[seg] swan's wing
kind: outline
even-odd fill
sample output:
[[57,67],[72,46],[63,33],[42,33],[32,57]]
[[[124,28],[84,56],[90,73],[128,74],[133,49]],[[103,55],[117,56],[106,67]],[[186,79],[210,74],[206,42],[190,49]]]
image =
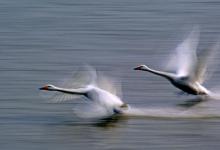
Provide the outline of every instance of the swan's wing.
[[88,65],[85,66],[81,67],[80,68],[79,70],[74,73],[73,73],[72,77],[68,78],[69,79],[64,80],[63,84],[60,86],[62,87],[71,89],[82,88],[92,84],[95,84],[97,78],[97,74],[95,69],[92,67]]
[[[93,84],[93,86],[96,82],[97,78],[96,70],[92,67],[87,65],[82,67],[81,66],[80,70],[79,70],[72,75],[72,77],[65,80],[64,81],[61,85],[61,87],[69,89],[74,89],[83,88],[88,87],[86,86]],[[69,100],[75,99],[80,97],[80,95],[69,94],[65,93],[56,92],[52,97],[51,99],[56,102],[59,102]]]
[[175,54],[172,57],[168,63],[168,65],[167,67],[169,70],[176,69],[176,72],[178,76],[191,76],[192,73],[197,60],[196,53],[197,46],[199,41],[199,29],[198,27],[194,27],[190,34],[187,37],[184,41],[177,46]]
[[80,98],[80,95],[76,95],[64,93],[56,92],[51,98],[50,100],[54,102],[58,102],[57,103],[69,100],[72,100]]
[[98,74],[97,85],[98,87],[111,93],[114,95],[118,96],[118,97],[122,98],[121,82],[118,80],[108,77],[105,76],[101,74]]
[[215,59],[217,57],[219,48],[220,48],[220,42],[217,42],[214,46],[209,49],[203,50],[200,55],[198,59],[195,71],[194,81],[196,81],[200,83],[201,85],[206,79],[210,78],[215,69],[215,67],[214,63],[216,62]]

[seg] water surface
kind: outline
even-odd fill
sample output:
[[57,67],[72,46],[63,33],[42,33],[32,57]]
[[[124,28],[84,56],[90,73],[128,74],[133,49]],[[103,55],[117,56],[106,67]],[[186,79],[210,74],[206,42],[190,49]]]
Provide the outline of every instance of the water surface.
[[[177,90],[164,79],[147,73],[133,71],[132,68],[139,64],[144,63],[156,68],[161,68],[165,60],[183,38],[191,29],[194,24],[201,26],[201,39],[199,49],[206,48],[216,41],[220,33],[220,2],[216,1],[192,0],[159,0],[155,1],[141,0],[98,0],[94,1],[86,0],[75,1],[43,0],[36,1],[32,0],[24,0],[16,1],[0,0],[0,87],[1,91],[0,120],[0,148],[5,150],[14,149],[22,150],[43,149],[127,149],[168,149],[186,149],[190,150],[201,149],[218,149],[220,137],[219,102],[206,103],[189,109],[185,117],[177,105],[194,97],[176,95]],[[146,111],[145,115],[153,113],[154,116],[144,117],[118,118],[112,122],[94,122],[78,119],[72,114],[72,108],[76,103],[70,102],[60,104],[49,103],[37,89],[46,83],[58,84],[84,63],[90,64],[106,74],[118,78],[122,78],[123,100],[136,108],[141,107]],[[219,85],[219,66],[214,76],[204,85],[209,88]],[[174,117],[168,118],[171,113]],[[159,110],[159,118],[157,114]]]

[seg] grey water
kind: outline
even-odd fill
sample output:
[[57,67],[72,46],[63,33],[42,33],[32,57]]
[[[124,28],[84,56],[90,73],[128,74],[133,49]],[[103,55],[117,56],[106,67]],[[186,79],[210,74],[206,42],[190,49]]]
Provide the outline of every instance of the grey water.
[[[177,90],[164,79],[148,73],[134,71],[133,68],[143,63],[155,68],[162,69],[163,64],[177,45],[191,29],[193,25],[200,25],[201,35],[199,49],[207,48],[218,40],[220,33],[220,2],[204,0],[157,0],[153,1],[147,0],[82,0],[78,1],[74,0],[36,0],[0,0],[0,7],[0,112],[0,149],[5,150],[15,149],[19,150],[50,149],[74,150],[81,149],[134,149],[169,150],[173,149],[192,150],[219,149],[220,143],[220,119],[219,102],[208,102],[190,107],[183,107],[179,105],[195,97],[185,95],[181,96],[176,95]],[[133,117],[117,118],[110,121],[100,121],[96,122],[79,119],[73,115],[72,108],[79,102],[71,101],[60,103],[54,103],[48,102],[46,97],[37,89],[47,83],[52,83],[58,85],[73,72],[85,64],[90,64],[107,75],[112,76],[121,80],[123,95],[123,101],[137,108],[140,107],[145,110],[143,117]],[[204,85],[208,88],[218,86],[220,74],[218,64],[215,73]],[[145,117],[150,113],[150,117]]]

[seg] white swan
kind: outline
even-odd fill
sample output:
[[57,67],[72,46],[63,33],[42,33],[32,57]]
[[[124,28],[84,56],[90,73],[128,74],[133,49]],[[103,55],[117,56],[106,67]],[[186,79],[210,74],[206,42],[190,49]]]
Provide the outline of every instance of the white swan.
[[208,57],[210,60],[211,56],[215,53],[212,53],[217,50],[219,48],[219,44],[217,44],[211,49],[205,51],[204,50],[202,55],[198,58],[197,59],[196,51],[199,39],[199,29],[195,27],[194,28],[185,40],[178,46],[176,50],[177,54],[175,55],[173,59],[171,59],[169,66],[171,68],[175,68],[176,70],[176,75],[175,73],[171,73],[155,70],[150,68],[145,65],[141,65],[135,68],[134,69],[134,70],[138,70],[147,71],[152,73],[163,77],[167,79],[176,87],[189,94],[198,95],[210,95],[211,92],[205,88],[202,84],[204,81],[208,63]]
[[96,74],[95,74],[93,70],[92,74],[94,77],[93,76],[93,81],[88,85],[82,88],[72,89],[74,88],[63,88],[48,84],[38,89],[42,90],[51,91],[55,91],[70,95],[80,95],[84,96],[93,103],[100,106],[108,112],[108,114],[112,115],[115,114],[119,114],[123,112],[128,106],[128,105],[123,102],[119,97],[109,91],[106,90],[100,87],[96,84],[95,83]]

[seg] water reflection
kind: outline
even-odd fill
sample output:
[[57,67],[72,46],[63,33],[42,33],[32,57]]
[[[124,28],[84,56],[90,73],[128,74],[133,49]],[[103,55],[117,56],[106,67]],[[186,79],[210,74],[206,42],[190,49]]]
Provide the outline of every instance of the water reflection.
[[107,128],[105,129],[116,127],[122,123],[123,122],[127,121],[128,118],[124,116],[120,115],[115,115],[115,116],[108,118],[99,120],[98,122],[93,124],[93,125],[98,127]]
[[[66,120],[65,116],[64,115],[62,120],[62,118],[58,118],[54,117],[52,122],[50,119],[50,122],[47,124],[50,126],[85,126],[83,127],[90,126],[99,127],[107,129],[112,128],[114,128],[120,126],[122,124],[127,122],[129,118],[125,116],[121,115],[114,115],[112,116],[107,118],[97,119],[88,119],[77,118]],[[57,120],[54,120],[55,119]]]
[[197,97],[195,98],[186,100],[183,102],[179,104],[176,105],[179,106],[186,108],[190,108],[199,104],[208,100],[201,97]]

